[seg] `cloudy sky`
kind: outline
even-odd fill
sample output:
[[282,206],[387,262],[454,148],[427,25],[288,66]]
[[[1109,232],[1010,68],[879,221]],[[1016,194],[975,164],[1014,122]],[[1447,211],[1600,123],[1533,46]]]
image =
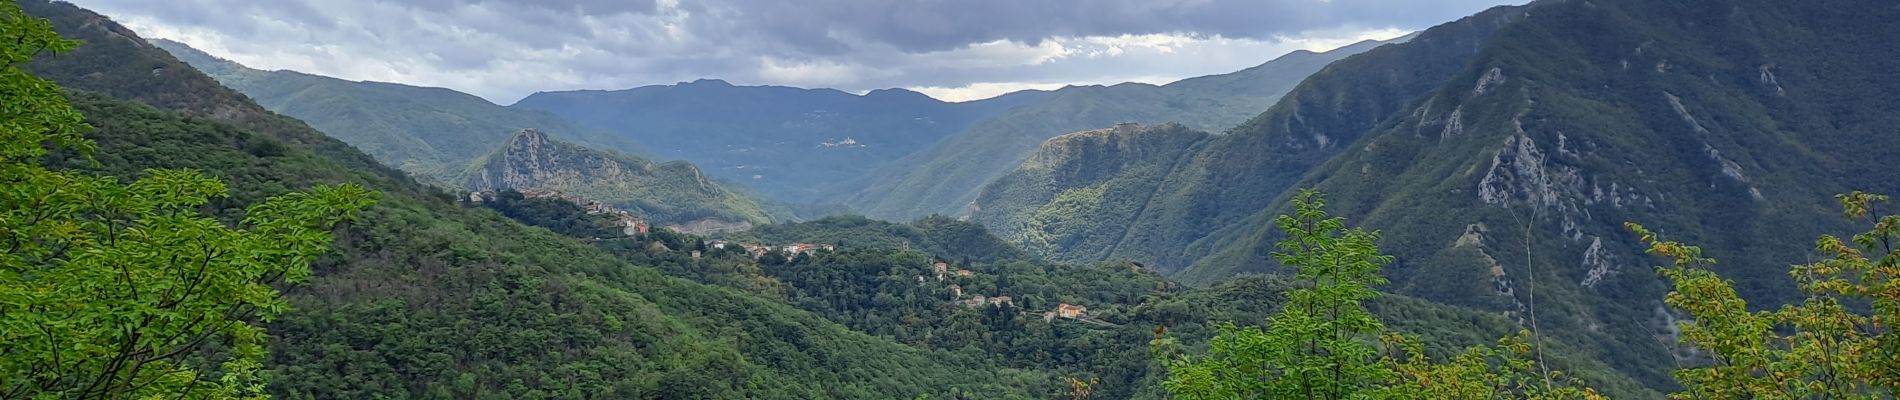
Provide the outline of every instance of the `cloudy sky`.
[[714,77],[740,84],[830,87],[856,92],[889,87],[911,88],[947,100],[969,100],[1021,89],[1133,81],[1155,83],[1244,69],[1295,49],[1324,50],[1365,39],[1386,39],[1468,15],[1511,0],[500,0],[70,0],[114,18],[149,37],[173,39],[255,68],[294,70],[344,78],[448,87],[509,104],[534,91],[625,88]]

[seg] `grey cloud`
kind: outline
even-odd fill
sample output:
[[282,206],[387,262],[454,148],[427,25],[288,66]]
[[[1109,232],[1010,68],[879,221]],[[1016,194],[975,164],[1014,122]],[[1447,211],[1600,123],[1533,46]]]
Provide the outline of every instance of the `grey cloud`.
[[[455,87],[493,98],[510,99],[535,89],[563,89],[578,86],[598,88],[672,82],[710,76],[752,83],[803,84],[763,72],[768,62],[832,65],[863,76],[863,80],[829,83],[851,91],[886,86],[946,86],[1013,80],[1053,81],[1080,76],[1140,75],[1146,72],[1114,69],[1163,67],[1150,61],[1074,62],[1051,66],[968,66],[923,64],[913,55],[962,49],[974,44],[1006,40],[1034,45],[1052,37],[1114,36],[1158,33],[1267,40],[1325,30],[1392,27],[1419,29],[1514,0],[634,0],[73,0],[114,17],[130,17],[182,31],[212,32],[223,37],[221,46],[233,53],[260,55],[302,54],[328,62],[357,63],[355,70],[401,75],[457,75],[471,87]],[[447,85],[450,78],[407,83]],[[1257,62],[1277,54],[1260,54]]]
[[909,51],[945,50],[969,43],[1002,40],[1032,42],[1051,36],[1080,36],[1184,32],[1247,38],[1266,38],[1346,25],[1420,27],[1465,15],[1500,2],[1493,0],[1331,0],[934,0],[906,1],[824,0],[785,1],[765,0],[705,0],[708,8],[729,10],[741,20],[757,23],[768,33],[798,39],[791,44],[807,46],[815,52],[835,48],[840,34],[861,40],[884,42]]

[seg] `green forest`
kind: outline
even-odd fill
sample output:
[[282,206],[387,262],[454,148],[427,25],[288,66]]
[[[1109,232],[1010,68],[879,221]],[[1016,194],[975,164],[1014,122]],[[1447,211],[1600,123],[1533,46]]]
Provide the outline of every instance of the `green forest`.
[[[845,213],[806,220],[774,210],[846,206],[778,204],[708,177],[685,160],[661,163],[522,130],[502,142],[491,132],[447,150],[398,149],[404,129],[377,129],[379,148],[327,134],[337,123],[308,124],[229,86],[286,74],[226,65],[218,78],[199,71],[222,61],[202,52],[185,61],[113,20],[64,1],[0,0],[0,271],[0,399],[1279,399],[1887,399],[1900,389],[1900,342],[1889,327],[1900,315],[1900,219],[1881,179],[1892,138],[1865,133],[1893,123],[1891,96],[1840,100],[1900,83],[1817,82],[1826,72],[1875,77],[1891,51],[1836,62],[1730,63],[1800,47],[1833,48],[1819,37],[1878,27],[1899,9],[1854,16],[1752,0],[1706,1],[1731,7],[1730,19],[1664,26],[1647,21],[1707,7],[1611,0],[1506,6],[1420,34],[1421,42],[1384,46],[1321,68],[1311,52],[1288,60],[1317,74],[1279,95],[1247,99],[1279,102],[1225,134],[1208,134],[1180,124],[1132,125],[1051,136],[1019,163],[985,163],[988,184],[935,187],[932,191],[972,191],[974,212],[893,222]],[[1672,65],[1614,74],[1563,67],[1627,49],[1579,43],[1579,34],[1630,27],[1604,42],[1644,42],[1637,63],[1666,58]],[[438,122],[476,131],[552,115],[509,113],[478,122],[440,115]],[[1250,74],[1162,87],[1192,99]],[[659,223],[641,230],[581,199],[609,202]],[[713,219],[739,227],[689,235],[664,224]],[[1817,133],[1788,153],[1759,150],[1798,131]],[[1792,88],[1772,95],[1765,78],[1714,78],[1741,69]],[[376,98],[352,81],[308,83]],[[579,197],[532,196],[525,186],[570,190]],[[1583,196],[1585,186],[1615,181],[1631,185]],[[1052,111],[1034,107],[1007,110],[1015,119]],[[1828,100],[1824,105],[1761,99],[1766,96]],[[495,185],[507,179],[540,179],[536,185]],[[445,170],[472,156],[461,176]],[[587,140],[619,140],[592,129]]]

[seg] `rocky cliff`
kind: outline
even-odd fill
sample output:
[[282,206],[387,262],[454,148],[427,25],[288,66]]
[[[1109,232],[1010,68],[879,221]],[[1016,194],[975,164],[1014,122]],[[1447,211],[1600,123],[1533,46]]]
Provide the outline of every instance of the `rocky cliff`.
[[657,163],[629,155],[590,148],[556,140],[539,131],[530,129],[520,131],[492,153],[477,160],[463,174],[462,183],[470,190],[553,190],[607,203],[644,215],[658,224],[688,226],[730,226],[768,222],[769,218],[757,201],[722,187],[707,177],[694,165],[681,161]]

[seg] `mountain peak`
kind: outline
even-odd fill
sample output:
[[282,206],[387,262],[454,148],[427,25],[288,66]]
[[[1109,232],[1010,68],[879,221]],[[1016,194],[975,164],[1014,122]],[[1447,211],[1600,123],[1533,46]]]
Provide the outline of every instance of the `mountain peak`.
[[522,141],[544,143],[552,140],[545,133],[533,128],[525,128],[520,130],[510,138],[509,142],[520,142]]
[[709,79],[703,78],[688,82],[683,82],[678,86],[698,86],[721,87],[730,87],[735,86],[730,83],[721,79]]
[[921,99],[936,100],[924,94],[906,89],[898,88],[890,88],[886,89],[881,89],[871,90],[863,96],[869,98],[896,99],[910,99],[914,100]]

